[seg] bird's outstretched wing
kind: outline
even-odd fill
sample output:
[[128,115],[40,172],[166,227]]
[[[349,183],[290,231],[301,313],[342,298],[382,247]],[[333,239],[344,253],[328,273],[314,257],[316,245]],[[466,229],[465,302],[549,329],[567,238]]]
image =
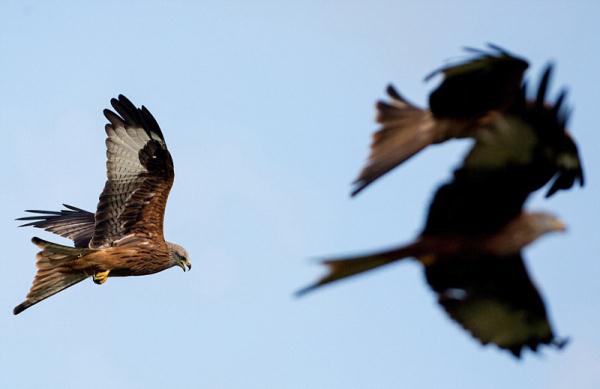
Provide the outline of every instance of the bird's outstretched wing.
[[28,221],[20,227],[31,226],[42,229],[73,240],[76,247],[84,248],[88,246],[94,231],[95,221],[94,214],[76,207],[65,204],[62,205],[66,208],[60,211],[28,210],[26,212],[34,213],[38,215],[23,217],[15,220]]
[[476,56],[463,62],[442,67],[429,74],[425,79],[428,80],[436,75],[440,74],[444,75],[443,82],[429,95],[429,107],[435,117],[474,118],[484,115],[493,110],[503,110],[509,107],[518,96],[523,79],[524,72],[528,67],[528,62],[495,45],[489,44],[490,51],[468,48],[468,50]]
[[[540,344],[562,345],[562,341],[554,337],[543,302],[526,269],[520,254],[499,257],[472,253],[461,255],[438,256],[436,261],[424,262],[427,281],[438,296],[438,301],[449,315],[483,344],[495,344],[519,357],[523,348],[529,348],[535,352]],[[482,234],[494,234],[521,213],[525,202],[532,191],[531,181],[537,172],[524,165],[515,167],[508,166],[491,170],[473,171],[463,168],[455,172],[453,179],[439,188],[434,196],[422,236],[457,235],[476,237]]]
[[582,165],[576,144],[566,129],[569,111],[564,105],[566,91],[562,90],[555,102],[549,102],[546,96],[553,68],[550,63],[544,69],[534,98],[528,98],[525,85],[521,91],[519,97],[509,109],[484,125],[475,135],[476,142],[465,158],[464,167],[470,170],[492,170],[518,166],[530,169],[530,191],[537,190],[553,179],[553,182],[547,194],[549,196],[560,190],[569,189],[577,182],[583,186],[584,180]]
[[519,357],[524,347],[536,351],[541,344],[551,344],[562,347],[566,342],[555,337],[547,316],[543,301],[531,279],[520,255],[507,257],[491,257],[471,259],[465,258],[449,258],[445,261],[435,263],[426,267],[427,282],[437,294],[439,303],[453,320],[457,322],[483,344],[493,343]]
[[106,141],[107,151],[107,181],[100,197],[95,220],[95,228],[90,247],[95,248],[117,245],[121,239],[133,236],[153,240],[163,240],[163,219],[166,201],[174,179],[173,162],[158,124],[146,107],[136,108],[124,95],[119,95],[118,99],[112,99],[111,104],[116,113],[108,109],[103,112],[109,121],[105,128],[108,136]]

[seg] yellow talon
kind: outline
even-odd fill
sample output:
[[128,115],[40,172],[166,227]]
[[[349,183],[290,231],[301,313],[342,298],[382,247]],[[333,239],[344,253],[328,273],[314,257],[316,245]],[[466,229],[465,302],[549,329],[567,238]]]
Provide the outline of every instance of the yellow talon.
[[94,274],[93,277],[93,281],[97,284],[101,285],[101,284],[105,283],[109,275],[110,271],[111,270],[108,270],[100,272]]
[[425,254],[427,255],[422,255],[417,257],[418,260],[425,266],[427,266],[435,264],[436,260],[437,259],[435,255],[431,254]]

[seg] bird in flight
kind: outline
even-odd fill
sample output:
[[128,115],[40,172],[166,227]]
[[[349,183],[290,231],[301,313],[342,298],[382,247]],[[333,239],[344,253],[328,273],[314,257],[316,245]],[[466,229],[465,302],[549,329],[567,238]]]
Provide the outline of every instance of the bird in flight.
[[[549,104],[545,97],[552,67],[547,67],[542,76],[535,100],[526,100],[524,88],[505,117],[477,132],[475,142],[451,180],[438,188],[431,203],[424,229],[414,241],[388,250],[346,258],[336,258],[323,261],[329,272],[315,283],[296,292],[301,295],[333,282],[411,257],[417,260],[423,265],[427,282],[436,294],[439,302],[448,315],[483,344],[494,344],[518,357],[526,348],[536,351],[542,345],[552,345],[561,348],[567,341],[556,337],[547,317],[545,305],[526,268],[522,256],[523,249],[547,233],[565,231],[565,224],[552,214],[541,212],[528,212],[522,208],[530,195],[554,178],[551,190],[566,189],[572,186],[575,180],[583,180],[579,157],[573,140],[566,134],[565,127],[568,114],[563,106],[565,95],[561,94],[554,104]],[[561,166],[557,160],[570,162]]]
[[376,121],[382,126],[374,135],[368,160],[355,181],[351,195],[355,196],[376,180],[429,145],[441,143],[450,139],[476,137],[477,133],[489,126],[498,125],[506,116],[511,114],[515,106],[522,106],[519,101],[523,96],[523,77],[529,62],[495,45],[489,44],[490,51],[466,48],[474,57],[460,63],[445,66],[431,73],[426,80],[441,74],[443,78],[442,82],[429,96],[429,109],[422,109],[409,102],[391,85],[386,88],[390,101],[379,101],[376,105]]
[[174,171],[172,158],[167,148],[161,129],[152,115],[144,106],[137,108],[122,94],[110,100],[114,111],[105,108],[104,113],[109,122],[105,127],[107,155],[107,181],[99,199],[97,210],[93,213],[68,205],[60,212],[28,210],[37,215],[16,219],[28,221],[24,226],[34,226],[73,240],[74,247],[60,245],[34,237],[31,241],[42,250],[36,255],[37,272],[25,301],[14,308],[15,315],[37,303],[89,277],[97,284],[103,284],[109,277],[149,275],[178,265],[185,271],[192,267],[185,249],[179,245],[165,241],[163,233],[163,221],[166,201],[174,180]]

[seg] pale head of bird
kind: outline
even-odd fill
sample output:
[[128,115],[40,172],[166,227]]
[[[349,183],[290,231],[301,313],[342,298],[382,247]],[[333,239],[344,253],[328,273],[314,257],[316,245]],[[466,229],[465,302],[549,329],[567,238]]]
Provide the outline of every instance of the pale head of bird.
[[169,253],[172,261],[172,266],[177,266],[181,267],[184,272],[187,270],[191,270],[192,265],[189,259],[189,256],[186,250],[180,245],[169,242],[166,243],[169,249]]
[[566,226],[559,218],[552,214],[544,212],[534,212],[530,213],[524,213],[514,219],[501,231],[496,234],[491,240],[491,251],[500,256],[510,255],[518,252],[544,235],[551,232],[562,232],[566,230]]
[[550,232],[562,232],[566,231],[566,224],[555,215],[545,212],[534,212],[527,215],[531,226],[535,230],[538,237]]

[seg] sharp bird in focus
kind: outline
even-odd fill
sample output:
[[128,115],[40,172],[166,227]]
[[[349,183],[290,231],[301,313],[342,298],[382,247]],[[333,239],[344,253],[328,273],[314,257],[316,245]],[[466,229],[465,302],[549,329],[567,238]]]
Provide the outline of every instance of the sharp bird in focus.
[[443,81],[429,96],[429,109],[419,108],[405,99],[390,85],[387,90],[390,100],[387,102],[381,101],[376,104],[377,113],[376,120],[382,127],[374,134],[368,161],[353,184],[352,196],[356,195],[373,182],[429,145],[445,142],[450,139],[474,137],[488,126],[495,125],[518,103],[522,96],[523,75],[528,67],[528,62],[495,45],[489,44],[490,51],[468,48],[476,56],[464,62],[443,67],[431,73],[425,80],[439,74],[443,75]]
[[56,244],[34,237],[31,241],[41,249],[36,258],[37,273],[25,301],[15,307],[13,313],[17,314],[39,302],[89,277],[97,284],[105,283],[108,277],[149,275],[176,266],[181,267],[184,271],[192,267],[185,249],[179,245],[165,241],[163,234],[163,221],[166,201],[174,180],[173,162],[160,128],[153,116],[144,106],[136,108],[125,96],[121,95],[116,99],[112,99],[111,104],[115,112],[107,109],[103,112],[109,122],[105,127],[107,135],[107,181],[100,196],[96,214],[65,204],[66,209],[59,212],[29,210],[37,215],[18,219],[29,221],[22,226],[34,226],[73,240],[74,247]]
[[298,292],[303,294],[330,283],[413,256],[424,266],[427,282],[437,295],[439,303],[448,315],[483,344],[494,344],[518,357],[524,349],[537,350],[540,345],[564,346],[565,341],[556,337],[548,320],[544,303],[530,278],[522,258],[522,249],[548,233],[565,230],[565,225],[556,217],[548,213],[523,211],[523,206],[530,194],[554,178],[551,191],[570,187],[577,180],[582,180],[582,173],[575,144],[565,131],[567,113],[563,107],[564,92],[553,105],[544,101],[551,70],[548,66],[542,77],[536,98],[532,103],[522,96],[508,116],[476,134],[476,141],[460,168],[455,171],[452,179],[438,189],[430,206],[426,223],[422,232],[413,242],[396,248],[362,256],[327,260],[322,263],[330,270],[322,279]]

